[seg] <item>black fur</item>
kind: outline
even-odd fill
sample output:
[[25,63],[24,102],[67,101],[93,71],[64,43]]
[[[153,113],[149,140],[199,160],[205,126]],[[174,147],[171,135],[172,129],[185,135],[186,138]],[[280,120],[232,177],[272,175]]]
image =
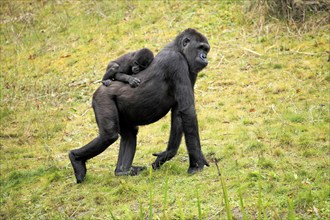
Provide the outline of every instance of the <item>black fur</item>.
[[104,86],[109,86],[112,80],[117,80],[123,82],[129,83],[132,88],[138,87],[141,82],[140,79],[135,77],[131,76],[132,74],[136,74],[147,68],[153,60],[154,56],[152,52],[146,48],[142,49],[134,52],[128,53],[109,63],[107,67],[106,72],[103,77],[102,81]]
[[196,114],[194,100],[194,85],[197,77],[197,73],[207,66],[207,54],[210,49],[207,39],[201,34],[193,29],[187,29],[179,35],[170,43],[161,50],[147,69],[136,75],[141,79],[141,84],[134,90],[129,86],[118,81],[114,81],[110,87],[100,86],[94,94],[93,99],[93,107],[99,129],[99,136],[86,145],[70,152],[70,158],[75,174],[78,183],[83,181],[86,174],[85,162],[89,159],[101,153],[110,145],[118,139],[118,134],[120,134],[121,138],[118,160],[115,172],[116,175],[134,175],[144,168],[132,166],[136,148],[136,137],[139,125],[144,125],[152,123],[158,120],[164,116],[171,110],[171,130],[167,148],[164,152],[153,154],[158,157],[152,165],[155,170],[167,161],[175,156],[180,145],[183,134],[185,135],[186,144],[189,156],[189,166],[188,173],[194,173],[203,169],[204,165],[209,165],[202,153],[201,148]]

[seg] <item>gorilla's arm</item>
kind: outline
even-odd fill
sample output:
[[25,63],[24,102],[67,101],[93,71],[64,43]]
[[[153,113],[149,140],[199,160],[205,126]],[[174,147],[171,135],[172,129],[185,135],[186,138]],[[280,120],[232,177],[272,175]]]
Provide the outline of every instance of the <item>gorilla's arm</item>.
[[181,113],[182,122],[183,126],[183,131],[185,135],[186,146],[187,146],[189,157],[190,167],[189,165],[188,173],[192,174],[203,169],[204,165],[209,166],[208,162],[206,160],[202,154],[198,129],[198,124],[196,115],[195,108],[192,104],[191,106],[183,111],[179,112]]
[[[179,147],[183,133],[185,136],[186,144],[189,156],[190,165],[187,173],[194,173],[203,169],[204,165],[209,165],[202,154],[199,135],[197,118],[195,109],[194,100],[193,82],[191,80],[188,66],[181,55],[174,55],[172,54],[170,59],[172,59],[170,62],[172,65],[169,72],[171,73],[171,90],[177,103],[172,107],[171,130],[170,137],[166,151],[157,154],[153,154],[158,157],[153,164],[153,168],[157,169],[164,163],[174,157]],[[184,65],[174,65],[179,63]]]
[[116,78],[114,79],[122,82],[126,82],[129,83],[132,88],[138,87],[141,81],[137,78],[124,73],[123,73],[117,72],[119,73],[116,73],[114,78]]
[[118,66],[120,65],[114,62],[110,62],[107,67],[106,72],[104,75],[102,80],[104,81],[109,79],[113,79],[115,76],[115,75],[118,71],[120,66]]
[[188,171],[191,174],[203,169],[204,165],[209,166],[208,162],[207,162],[202,153],[201,148],[198,127],[197,115],[195,110],[194,99],[193,87],[189,77],[189,71],[185,71],[178,74],[176,74],[177,82],[174,87],[175,92],[175,96],[178,104],[178,111],[182,121],[182,126],[185,137],[186,144],[189,156],[189,160],[190,164]]

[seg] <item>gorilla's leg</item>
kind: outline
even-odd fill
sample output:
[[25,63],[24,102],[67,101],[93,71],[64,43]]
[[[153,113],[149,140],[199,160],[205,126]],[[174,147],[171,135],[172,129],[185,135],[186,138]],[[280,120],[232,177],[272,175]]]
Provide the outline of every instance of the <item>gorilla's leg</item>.
[[124,175],[137,175],[139,171],[143,170],[143,167],[132,167],[132,163],[135,155],[136,147],[136,136],[138,131],[138,127],[131,126],[121,125],[121,133],[120,131],[121,137],[120,148],[118,158],[117,167],[116,165],[115,175],[119,176]]
[[96,156],[101,153],[110,145],[116,140],[118,136],[107,137],[103,137],[100,135],[89,143],[81,148],[70,151],[69,156],[72,165],[74,169],[74,172],[76,177],[77,183],[81,183],[84,179],[86,175],[86,161],[91,158]]
[[183,133],[181,116],[180,118],[177,110],[177,106],[172,107],[171,118],[171,127],[170,136],[168,144],[166,151],[165,151],[158,153],[153,154],[153,155],[158,157],[152,165],[153,169],[158,169],[167,161],[172,159],[176,154],[180,145]]
[[97,105],[94,101],[93,106],[97,123],[99,127],[99,136],[86,145],[78,149],[73,150],[69,153],[69,157],[72,165],[74,169],[74,171],[76,178],[78,184],[83,181],[86,174],[86,162],[87,160],[96,156],[103,152],[106,148],[118,139],[118,112],[115,103],[111,100],[103,102],[107,104],[106,107]]

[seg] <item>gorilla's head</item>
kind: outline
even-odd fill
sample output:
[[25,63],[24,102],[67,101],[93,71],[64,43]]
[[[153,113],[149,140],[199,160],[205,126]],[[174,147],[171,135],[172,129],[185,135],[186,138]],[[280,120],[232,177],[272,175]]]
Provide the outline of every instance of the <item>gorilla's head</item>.
[[154,57],[153,53],[148,49],[147,48],[143,48],[135,53],[133,58],[134,62],[133,66],[132,67],[132,71],[135,75],[136,74],[141,71],[147,68],[150,64],[153,61]]
[[196,73],[202,70],[202,69],[208,65],[207,55],[210,49],[210,46],[207,40],[207,38],[200,33],[194,29],[189,28],[184,31],[179,35],[177,37],[175,40],[176,41],[176,45],[181,53],[183,54],[187,61],[189,66],[190,72]]

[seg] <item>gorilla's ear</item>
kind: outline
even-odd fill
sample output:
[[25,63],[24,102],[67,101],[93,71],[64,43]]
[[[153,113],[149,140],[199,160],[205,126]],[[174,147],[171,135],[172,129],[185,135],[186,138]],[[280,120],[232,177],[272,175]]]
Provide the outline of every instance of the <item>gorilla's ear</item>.
[[190,39],[188,38],[184,38],[183,41],[183,47],[186,47],[189,42],[190,42]]

